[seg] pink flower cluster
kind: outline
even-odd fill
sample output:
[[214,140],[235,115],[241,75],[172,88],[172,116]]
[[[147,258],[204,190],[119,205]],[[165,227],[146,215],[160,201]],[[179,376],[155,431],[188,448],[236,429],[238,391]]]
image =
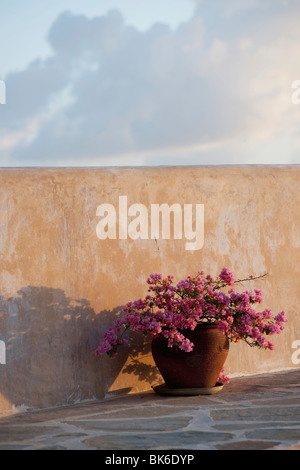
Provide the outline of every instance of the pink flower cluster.
[[221,280],[225,282],[225,284],[229,285],[233,285],[235,283],[235,279],[233,274],[228,268],[224,267],[221,272],[219,276]]
[[[107,330],[96,351],[97,356],[106,353],[110,356],[115,355],[118,346],[127,342],[123,337],[125,330],[131,330],[144,333],[151,333],[153,337],[160,335],[167,339],[169,347],[177,347],[187,352],[193,350],[193,343],[185,337],[184,330],[194,330],[199,323],[217,324],[219,329],[230,341],[237,342],[242,340],[252,346],[273,350],[273,345],[266,337],[281,333],[287,320],[283,311],[274,317],[268,308],[259,313],[253,308],[254,304],[262,304],[262,294],[260,290],[238,292],[232,288],[233,284],[243,282],[240,280],[236,281],[232,272],[227,268],[223,268],[219,276],[215,279],[201,271],[195,276],[190,276],[174,285],[172,276],[163,277],[160,273],[152,274],[147,280],[149,293],[144,299],[140,299],[127,303],[113,326]],[[243,281],[250,281],[254,278],[251,276]],[[231,287],[227,293],[221,289]]]
[[230,381],[229,377],[225,374],[225,370],[224,367],[223,367],[220,373],[218,380],[219,383],[225,384],[230,382]]

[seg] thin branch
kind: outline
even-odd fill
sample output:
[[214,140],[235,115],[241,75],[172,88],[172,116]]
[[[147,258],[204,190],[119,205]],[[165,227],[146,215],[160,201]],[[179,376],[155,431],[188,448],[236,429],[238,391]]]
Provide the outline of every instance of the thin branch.
[[265,274],[258,276],[254,277],[250,277],[245,279],[235,281],[235,283],[240,283],[248,281],[251,281],[259,279],[263,279],[267,277],[268,275],[268,273],[265,273]]
[[[251,281],[255,280],[262,279],[266,278],[268,276],[268,272],[264,274],[259,276],[253,277],[251,277],[234,281],[234,284],[242,283],[247,281]],[[225,282],[222,283],[217,281],[211,281],[211,284],[215,284],[214,289],[215,290],[228,286],[229,285]]]

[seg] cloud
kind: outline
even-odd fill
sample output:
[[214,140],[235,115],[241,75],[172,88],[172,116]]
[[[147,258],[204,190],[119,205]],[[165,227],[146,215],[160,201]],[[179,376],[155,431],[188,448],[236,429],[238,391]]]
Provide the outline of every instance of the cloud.
[[260,2],[249,0],[242,3],[234,0],[210,2],[206,0],[199,3],[194,16],[174,30],[159,22],[146,31],[139,31],[126,23],[118,11],[112,10],[106,16],[91,18],[66,12],[60,15],[49,30],[48,39],[53,51],[51,57],[33,62],[25,70],[7,75],[7,105],[0,107],[0,163],[15,165],[156,164],[244,163],[281,161],[276,149],[281,152],[282,162],[294,162],[298,144],[290,147],[289,153],[283,155],[284,143],[292,140],[298,126],[300,109],[291,104],[291,83],[299,77],[297,59],[300,52],[299,31],[297,20],[300,8],[294,2],[266,1],[263,9]]

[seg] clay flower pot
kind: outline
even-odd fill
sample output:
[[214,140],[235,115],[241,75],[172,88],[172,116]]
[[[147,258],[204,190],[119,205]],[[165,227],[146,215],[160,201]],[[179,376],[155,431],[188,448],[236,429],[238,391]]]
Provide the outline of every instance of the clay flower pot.
[[175,348],[169,348],[167,339],[161,337],[157,337],[152,340],[152,352],[153,358],[157,367],[165,381],[166,386],[171,389],[202,388],[208,388],[216,386],[220,373],[228,355],[229,351],[229,343],[228,338],[219,331],[216,325],[198,325],[194,331],[186,330],[182,332],[188,339],[194,343],[194,347],[192,351],[188,352]]

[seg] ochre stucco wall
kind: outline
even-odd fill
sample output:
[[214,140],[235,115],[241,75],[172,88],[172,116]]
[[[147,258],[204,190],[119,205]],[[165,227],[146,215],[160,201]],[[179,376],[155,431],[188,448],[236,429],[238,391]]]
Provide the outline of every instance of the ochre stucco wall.
[[[260,373],[298,367],[292,361],[292,343],[300,337],[299,315],[300,295],[300,166],[227,166],[223,167],[198,167],[51,169],[0,169],[0,340],[6,344],[6,364],[0,364],[0,412],[15,407],[41,408],[106,396],[110,392],[134,392],[146,390],[160,378],[153,364],[148,341],[142,343],[138,337],[132,350],[124,349],[114,361],[106,357],[95,358],[94,352],[101,334],[126,302],[144,296],[147,290],[146,279],[153,272],[173,274],[177,280],[201,270],[216,276],[224,266],[229,267],[238,278],[269,273],[267,279],[244,288],[262,288],[265,306],[277,313],[285,309],[289,322],[283,334],[274,338],[275,351],[254,350],[244,344],[232,345],[225,371],[231,376]],[[204,247],[196,251],[185,250],[185,237],[181,240],[131,240],[100,240],[95,233],[99,219],[96,214],[99,204],[108,203],[118,208],[119,196],[127,196],[128,206],[139,202],[150,209],[151,204],[204,204]]]

